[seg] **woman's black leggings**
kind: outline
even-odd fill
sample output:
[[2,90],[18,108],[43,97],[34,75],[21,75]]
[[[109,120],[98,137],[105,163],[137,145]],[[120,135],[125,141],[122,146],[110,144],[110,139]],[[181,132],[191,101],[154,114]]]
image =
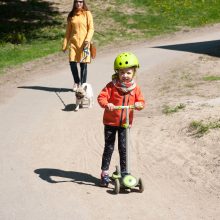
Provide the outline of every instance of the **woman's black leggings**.
[[104,170],[109,170],[109,167],[112,155],[114,150],[114,146],[115,142],[116,132],[118,132],[118,148],[120,160],[120,166],[121,172],[126,172],[126,129],[122,127],[111,126],[105,125],[104,129],[105,141],[105,145],[103,154],[102,158],[102,162],[101,169]]
[[81,84],[86,83],[87,77],[87,63],[80,63],[80,79],[79,76],[77,65],[77,62],[70,61],[70,66],[74,81],[76,84],[80,84],[83,85]]

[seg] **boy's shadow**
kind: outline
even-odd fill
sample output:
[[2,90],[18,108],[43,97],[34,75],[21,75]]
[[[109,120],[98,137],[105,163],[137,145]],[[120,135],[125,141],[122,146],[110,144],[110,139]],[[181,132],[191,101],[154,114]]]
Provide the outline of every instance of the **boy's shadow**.
[[[46,181],[50,183],[57,183],[70,182],[74,182],[78,184],[83,184],[88,185],[99,186],[99,179],[95,177],[90,174],[80,172],[70,171],[66,171],[57,169],[47,168],[42,168],[34,170],[35,173],[38,174],[41,179]],[[68,179],[70,180],[54,180],[53,177],[56,177]]]

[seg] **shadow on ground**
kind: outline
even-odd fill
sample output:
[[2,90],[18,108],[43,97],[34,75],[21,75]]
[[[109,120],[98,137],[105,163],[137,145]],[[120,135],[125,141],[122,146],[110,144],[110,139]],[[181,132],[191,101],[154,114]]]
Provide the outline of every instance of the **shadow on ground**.
[[[15,35],[21,33],[25,35],[28,39],[36,38],[39,34],[39,30],[46,28],[53,27],[61,24],[61,20],[57,19],[59,15],[60,17],[60,13],[56,7],[54,7],[54,3],[52,1],[34,0],[20,1],[22,0],[0,0],[0,31],[1,29],[0,35],[0,39],[6,41],[13,43],[17,43]],[[45,38],[49,38],[46,36],[45,34]]]
[[[42,168],[34,170],[35,173],[38,174],[41,179],[48,182],[49,183],[56,183],[73,182],[79,184],[91,185],[98,186],[99,184],[99,179],[95,177],[90,174],[80,172],[72,171],[66,171],[57,169],[47,168]],[[56,178],[58,179],[58,178],[62,180],[55,180]],[[63,181],[62,179],[63,177]]]
[[171,50],[184,51],[194,53],[204,54],[215,57],[220,57],[220,40],[215,40],[211,41],[208,41],[191,43],[179,44],[170,45],[160,46],[155,47],[153,48],[158,48]]
[[73,92],[73,91],[72,89],[64,88],[49,87],[39,86],[20,86],[16,88],[29,89],[38,90],[50,92]]
[[24,89],[28,89],[44,91],[49,92],[54,92],[61,102],[63,104],[64,108],[61,110],[66,112],[75,111],[76,107],[76,104],[66,104],[62,98],[59,93],[68,92],[73,92],[73,90],[72,89],[64,88],[49,87],[41,86],[20,86],[16,88]]

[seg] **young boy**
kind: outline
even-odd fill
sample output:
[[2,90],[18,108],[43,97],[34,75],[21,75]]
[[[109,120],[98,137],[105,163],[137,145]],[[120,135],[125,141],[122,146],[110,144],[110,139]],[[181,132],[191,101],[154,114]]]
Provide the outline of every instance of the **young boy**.
[[[103,118],[104,128],[105,143],[104,152],[103,151],[101,170],[102,168],[101,177],[101,186],[107,187],[110,181],[108,172],[111,159],[114,148],[116,133],[118,133],[118,146],[120,161],[120,167],[122,176],[126,174],[126,128],[123,126],[126,122],[126,116],[124,110],[114,110],[115,106],[121,106],[134,105],[135,109],[140,110],[144,108],[145,103],[144,98],[139,87],[135,82],[134,79],[136,73],[136,69],[139,68],[139,63],[137,57],[133,54],[129,52],[124,52],[117,56],[114,62],[114,67],[115,73],[112,77],[112,81],[108,83],[104,89],[99,93],[97,100],[101,107],[105,109]],[[131,127],[133,119],[133,112],[132,108],[129,112],[129,126]]]

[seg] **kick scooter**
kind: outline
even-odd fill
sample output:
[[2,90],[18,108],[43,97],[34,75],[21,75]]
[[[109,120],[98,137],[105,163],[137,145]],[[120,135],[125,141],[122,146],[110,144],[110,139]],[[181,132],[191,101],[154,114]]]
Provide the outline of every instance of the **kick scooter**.
[[120,166],[116,166],[116,171],[112,174],[112,178],[114,182],[114,193],[117,194],[119,193],[121,189],[127,190],[125,189],[131,190],[135,188],[136,187],[138,187],[140,193],[142,193],[144,191],[144,187],[143,182],[141,178],[137,179],[137,178],[130,174],[130,168],[129,164],[130,156],[130,137],[129,118],[129,109],[134,109],[134,106],[132,105],[128,106],[115,106],[115,110],[122,110],[124,109],[126,113],[126,123],[124,126],[126,129],[126,171],[124,176],[122,177],[119,167]]

